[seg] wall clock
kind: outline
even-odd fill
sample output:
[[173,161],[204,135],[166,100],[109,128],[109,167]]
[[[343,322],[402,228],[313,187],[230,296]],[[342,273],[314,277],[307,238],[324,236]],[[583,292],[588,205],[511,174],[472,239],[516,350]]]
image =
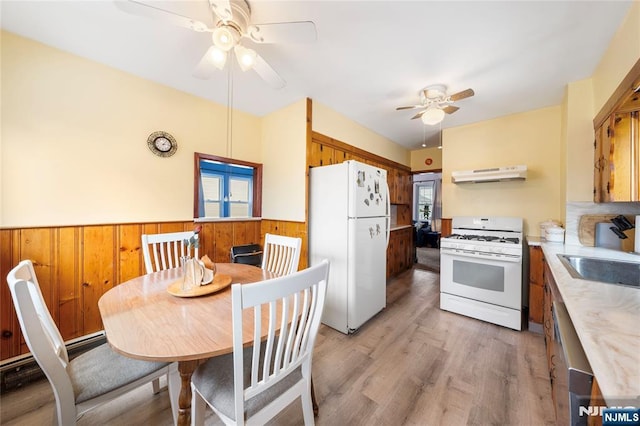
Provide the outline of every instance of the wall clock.
[[149,149],[156,155],[162,157],[169,157],[176,153],[178,147],[175,138],[170,134],[166,132],[162,131],[153,132],[148,138],[147,142]]

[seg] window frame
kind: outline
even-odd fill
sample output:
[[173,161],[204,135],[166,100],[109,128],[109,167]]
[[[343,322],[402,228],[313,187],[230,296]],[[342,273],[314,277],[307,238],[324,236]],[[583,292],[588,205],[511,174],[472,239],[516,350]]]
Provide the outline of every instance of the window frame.
[[[253,197],[252,202],[252,213],[250,218],[260,218],[262,210],[262,164],[201,153],[195,152],[194,155],[194,198],[193,213],[194,219],[207,219],[199,216],[200,194],[200,178],[201,174],[200,165],[200,160],[207,160],[214,161],[231,165],[237,165],[253,168],[252,181],[253,179],[252,193]],[[230,217],[222,217],[218,220],[234,219]]]

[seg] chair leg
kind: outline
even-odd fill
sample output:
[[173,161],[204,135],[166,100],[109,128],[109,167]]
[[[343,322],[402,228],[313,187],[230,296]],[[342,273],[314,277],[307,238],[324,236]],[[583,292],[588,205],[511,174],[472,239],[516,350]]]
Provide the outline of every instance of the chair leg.
[[167,382],[169,394],[171,405],[171,409],[175,425],[178,421],[179,407],[179,396],[181,384],[181,379],[177,367],[177,363],[173,363],[169,368],[169,373],[167,376]]
[[303,411],[304,422],[305,426],[310,426],[315,424],[313,405],[311,398],[308,392],[304,392],[301,396],[302,407]]
[[203,426],[205,417],[206,407],[206,402],[202,396],[192,387],[191,415],[191,426]]
[[318,416],[319,410],[319,409],[316,398],[315,393],[312,376],[310,380],[311,384],[311,397],[313,410],[314,416]]
[[160,384],[159,379],[154,379],[152,382],[153,390],[153,394],[158,394],[160,391]]

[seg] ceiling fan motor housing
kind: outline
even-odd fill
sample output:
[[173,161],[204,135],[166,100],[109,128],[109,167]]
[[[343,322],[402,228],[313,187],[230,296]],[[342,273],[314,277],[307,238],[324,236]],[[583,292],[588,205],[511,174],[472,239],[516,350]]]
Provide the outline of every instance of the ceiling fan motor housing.
[[231,0],[230,4],[232,15],[228,21],[216,16],[215,26],[218,28],[224,26],[228,26],[233,28],[239,32],[242,35],[246,33],[250,23],[251,11],[248,3],[244,0]]
[[448,103],[448,98],[446,94],[447,87],[444,85],[438,84],[436,85],[431,85],[426,87],[420,91],[420,97],[421,101],[424,106],[429,106],[435,104],[440,105]]

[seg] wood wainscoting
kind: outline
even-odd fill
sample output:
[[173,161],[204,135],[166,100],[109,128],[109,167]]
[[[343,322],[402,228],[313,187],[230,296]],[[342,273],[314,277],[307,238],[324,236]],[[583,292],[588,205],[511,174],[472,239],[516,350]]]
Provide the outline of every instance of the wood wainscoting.
[[[32,259],[46,303],[65,341],[81,337],[102,330],[102,323],[97,303],[102,295],[117,284],[145,273],[140,235],[194,230],[194,224],[191,220],[177,222],[143,223],[0,229],[0,275],[2,279],[0,286],[0,361],[29,352],[20,332],[19,325],[5,278],[9,271],[22,259]],[[211,222],[202,223],[200,255],[208,254],[215,262],[229,262],[231,246],[254,243],[262,244],[266,232],[303,237],[300,268],[306,267],[306,223],[269,220],[250,220],[245,221]]]
[[278,220],[263,219],[261,225],[261,241],[264,241],[264,237],[266,233],[276,234],[293,237],[300,237],[302,240],[301,251],[299,265],[299,270],[307,268],[308,252],[307,223],[303,222],[282,221]]

